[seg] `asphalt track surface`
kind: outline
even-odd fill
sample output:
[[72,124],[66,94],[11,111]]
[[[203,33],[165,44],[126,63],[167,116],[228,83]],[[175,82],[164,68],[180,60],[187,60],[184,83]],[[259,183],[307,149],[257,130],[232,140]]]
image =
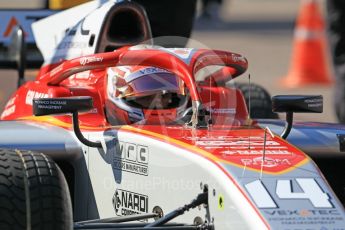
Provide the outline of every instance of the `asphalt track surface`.
[[[217,49],[227,50],[245,55],[249,62],[249,70],[237,80],[240,81],[247,81],[246,77],[250,72],[252,82],[262,85],[273,95],[284,94],[322,94],[324,97],[324,112],[321,114],[295,114],[295,120],[331,122],[336,122],[336,118],[333,110],[333,86],[314,86],[300,87],[293,89],[286,88],[278,82],[287,74],[289,68],[292,51],[293,35],[296,17],[300,7],[300,0],[224,0],[219,16],[211,20],[197,19],[189,47],[194,45]],[[15,90],[17,78],[15,70],[0,70],[0,109],[2,109],[6,101]],[[35,75],[35,71],[27,71],[26,75],[28,79],[33,79]],[[320,1],[320,6],[323,8],[324,1]]]

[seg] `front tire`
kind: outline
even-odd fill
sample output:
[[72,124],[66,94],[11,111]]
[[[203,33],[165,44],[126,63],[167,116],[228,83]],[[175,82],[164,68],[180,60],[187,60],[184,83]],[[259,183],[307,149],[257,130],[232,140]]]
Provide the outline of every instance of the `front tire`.
[[53,160],[43,154],[29,151],[10,150],[0,149],[0,229],[7,230],[27,229],[36,230],[46,229],[59,230],[72,229],[73,225],[71,202],[67,184],[61,171]]

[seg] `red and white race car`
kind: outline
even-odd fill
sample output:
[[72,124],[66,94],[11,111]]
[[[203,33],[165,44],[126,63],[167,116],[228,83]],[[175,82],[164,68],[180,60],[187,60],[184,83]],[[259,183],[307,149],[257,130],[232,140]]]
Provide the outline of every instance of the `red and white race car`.
[[[284,122],[276,119],[252,119],[253,108],[246,105],[246,92],[232,82],[247,70],[248,62],[242,55],[226,51],[188,48],[166,48],[150,43],[151,33],[143,9],[136,4],[127,2],[108,2],[101,5],[91,2],[52,16],[34,24],[33,29],[37,36],[37,43],[46,60],[35,81],[24,83],[12,96],[1,115],[0,130],[0,227],[4,229],[157,229],[345,229],[344,194],[342,178],[343,167],[339,165],[343,160],[345,130],[343,126],[323,124],[292,124],[293,112],[322,112],[322,96],[273,96],[272,105],[274,112],[287,112],[286,126],[283,131]],[[123,28],[121,19],[136,23]],[[330,168],[339,172],[333,174]],[[67,23],[58,24],[62,19]]]

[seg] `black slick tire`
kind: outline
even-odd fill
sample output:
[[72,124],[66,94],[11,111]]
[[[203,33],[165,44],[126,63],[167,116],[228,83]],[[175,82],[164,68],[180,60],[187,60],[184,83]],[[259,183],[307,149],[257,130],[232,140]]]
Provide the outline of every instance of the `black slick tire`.
[[53,160],[43,154],[29,151],[25,151],[0,149],[0,229],[5,230],[30,230],[63,230],[72,229],[73,223],[71,203],[67,184],[61,171]]

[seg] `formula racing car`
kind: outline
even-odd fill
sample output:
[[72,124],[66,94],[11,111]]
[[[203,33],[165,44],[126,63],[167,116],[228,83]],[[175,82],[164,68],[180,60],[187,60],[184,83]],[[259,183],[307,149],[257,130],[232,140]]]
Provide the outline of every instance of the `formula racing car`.
[[[278,95],[271,99],[263,88],[250,84],[236,84],[236,78],[244,74],[248,66],[247,59],[242,55],[228,51],[193,48],[182,48],[157,46],[152,38],[150,27],[144,9],[136,3],[124,1],[110,1],[102,3],[95,1],[53,15],[33,24],[33,31],[45,61],[34,81],[25,82],[23,76],[23,52],[18,48],[18,63],[21,85],[8,101],[1,115],[0,132],[0,229],[305,229],[345,229],[345,185],[344,178],[345,126],[334,124],[293,122],[293,113],[322,113],[323,100],[321,95]],[[16,43],[22,46],[23,34],[18,27]],[[286,113],[286,121],[278,119],[275,113]],[[265,113],[264,103],[269,104],[269,111]]]

